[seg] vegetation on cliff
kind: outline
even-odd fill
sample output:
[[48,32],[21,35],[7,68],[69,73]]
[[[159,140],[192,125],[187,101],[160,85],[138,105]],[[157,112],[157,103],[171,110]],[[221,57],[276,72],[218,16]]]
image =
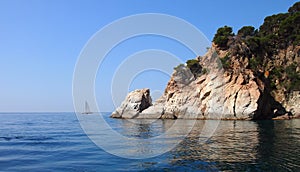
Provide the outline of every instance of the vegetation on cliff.
[[[300,66],[299,62],[300,50],[300,2],[296,2],[292,7],[290,7],[287,13],[281,13],[266,17],[263,24],[257,30],[252,26],[245,26],[238,30],[237,34],[234,34],[231,27],[225,26],[218,29],[213,39],[213,41],[219,51],[227,54],[220,58],[221,61],[225,70],[230,71],[234,71],[237,67],[239,71],[250,69],[255,72],[255,75],[269,83],[272,94],[275,94],[279,92],[286,96],[293,91],[300,91]],[[242,64],[236,65],[235,61],[243,62]]]
[[296,117],[300,117],[300,110],[299,106],[300,98],[300,92],[296,92],[300,87],[300,66],[299,26],[300,2],[289,9],[289,13],[274,15],[266,18],[262,26],[258,30],[251,26],[244,26],[235,34],[230,26],[225,26],[218,29],[212,42],[214,42],[205,55],[191,60],[187,60],[185,64],[180,64],[176,67],[166,87],[164,94],[152,104],[147,104],[148,108],[136,109],[144,102],[151,102],[150,91],[144,92],[150,89],[137,90],[130,93],[122,104],[112,115],[112,117],[125,118],[145,118],[178,119],[238,119],[242,120],[277,119],[288,119]]
[[[265,18],[263,24],[257,29],[252,26],[245,26],[238,30],[235,35],[231,26],[225,26],[218,29],[213,39],[213,48],[220,59],[218,63],[219,67],[222,67],[226,73],[226,76],[242,74],[246,85],[249,81],[249,73],[253,73],[253,76],[258,84],[261,92],[265,91],[273,97],[275,101],[271,104],[275,107],[280,107],[277,105],[288,105],[290,95],[294,95],[295,91],[300,91],[300,2],[297,2],[284,13],[276,14]],[[210,69],[206,65],[201,62],[200,58],[188,60],[185,65],[181,64],[173,69],[177,70],[181,66],[187,66],[195,77],[196,78],[204,74],[209,73]]]
[[228,43],[231,38],[232,40],[232,38],[234,35],[232,28],[227,26],[226,26],[219,28],[216,33],[214,39],[213,37],[213,42],[217,44],[221,49],[225,49],[229,48],[230,45]]

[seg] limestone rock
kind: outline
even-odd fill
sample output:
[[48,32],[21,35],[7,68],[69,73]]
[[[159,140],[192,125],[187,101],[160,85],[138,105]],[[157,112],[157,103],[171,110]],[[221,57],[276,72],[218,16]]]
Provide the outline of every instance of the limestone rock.
[[137,117],[137,118],[144,119],[157,119],[161,118],[162,114],[164,113],[164,109],[162,105],[158,104],[159,105],[155,105],[151,106],[140,113]]
[[133,118],[137,117],[138,114],[152,105],[152,100],[150,94],[150,90],[147,88],[144,89],[136,90],[128,94],[126,98],[122,103],[120,107],[115,110],[112,114],[111,117],[116,118]]
[[147,119],[151,118],[158,119],[230,119],[250,120],[253,119],[271,119],[277,116],[282,116],[277,119],[283,119],[290,118],[290,112],[300,115],[300,109],[299,105],[300,99],[300,92],[293,93],[286,104],[285,107],[270,94],[269,86],[266,77],[258,77],[252,70],[245,67],[248,63],[247,59],[239,57],[232,57],[231,65],[233,66],[232,70],[224,70],[220,65],[220,54],[227,55],[226,51],[217,51],[214,45],[205,56],[196,58],[204,71],[198,76],[194,76],[186,65],[180,65],[176,67],[167,85],[163,95],[152,105],[149,89],[136,90],[128,95],[122,104],[112,115],[112,117],[123,118],[143,118]]
[[295,91],[293,92],[289,95],[288,100],[285,106],[286,106],[287,111],[289,111],[296,116],[300,116],[300,91]]

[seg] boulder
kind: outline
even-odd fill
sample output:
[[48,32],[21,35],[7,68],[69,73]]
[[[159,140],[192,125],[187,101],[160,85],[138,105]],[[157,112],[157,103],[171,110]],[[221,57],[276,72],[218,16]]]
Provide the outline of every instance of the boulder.
[[150,90],[147,88],[143,89],[141,89],[133,91],[127,95],[127,96],[123,102],[122,102],[121,106],[116,109],[112,114],[111,117],[116,118],[136,118],[138,115],[140,113],[147,108],[152,105],[152,100],[150,94]]

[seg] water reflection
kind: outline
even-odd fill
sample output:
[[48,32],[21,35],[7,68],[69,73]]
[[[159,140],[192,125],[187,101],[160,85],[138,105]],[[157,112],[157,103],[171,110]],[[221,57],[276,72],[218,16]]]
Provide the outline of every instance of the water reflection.
[[287,120],[283,121],[261,121],[257,122],[259,126],[259,141],[260,143],[257,150],[258,153],[257,164],[260,164],[261,169],[265,170],[282,171],[296,171],[300,169],[300,161],[298,155],[300,155],[300,149],[299,151],[300,141],[299,137],[300,131],[300,120]]
[[140,119],[139,120],[133,119],[127,119],[125,120],[120,120],[120,128],[115,128],[123,135],[129,137],[143,138],[145,139],[149,138],[154,137],[164,132],[163,129],[163,127],[158,127],[160,126],[164,125],[163,124],[161,120],[157,121],[154,122],[156,123],[149,123],[147,119],[146,120]]
[[[256,122],[248,121],[221,121],[219,124],[212,120],[208,121],[198,120],[199,121],[187,120],[176,120],[181,122],[172,130],[167,137],[170,140],[165,140],[162,142],[150,142],[146,145],[136,145],[142,150],[147,151],[151,151],[151,145],[155,145],[175,143],[180,139],[182,139],[182,141],[176,148],[171,151],[172,155],[169,162],[176,165],[178,161],[197,160],[212,162],[232,162],[236,163],[243,162],[254,162],[257,158],[257,149],[259,142],[258,124]],[[137,121],[133,122],[126,120],[122,120],[122,134],[133,137],[149,138],[164,133],[174,125],[174,120],[164,120],[156,121],[156,123],[151,124],[147,124],[142,121],[141,120],[139,125]],[[213,126],[218,124],[218,128],[211,138],[202,137],[204,124]],[[192,129],[188,136],[184,137],[184,131],[192,127]]]
[[[258,144],[258,132],[257,124],[253,122],[221,121],[218,128],[212,137],[204,143],[199,142],[199,137],[202,127],[201,123],[203,123],[203,121],[196,122],[200,124],[195,126],[193,130],[190,134],[173,152],[175,156],[172,162],[179,160],[204,160],[210,162],[220,161],[227,162],[251,162],[256,159],[257,155],[255,150]],[[205,121],[208,122],[214,122],[212,121]]]
[[[146,167],[150,169],[164,169],[160,165],[169,169],[187,171],[191,170],[218,171],[294,171],[300,170],[300,159],[298,158],[300,153],[300,120],[274,121],[226,121],[178,120],[157,120],[152,123],[138,119],[134,120],[124,120],[108,119],[108,121],[118,133],[129,138],[142,138],[144,141],[126,142],[117,142],[114,140],[107,140],[102,135],[102,141],[108,142],[111,150],[118,151],[128,155],[139,155],[153,153],[163,153],[165,154],[137,163],[142,167]],[[219,126],[212,136],[208,138],[204,131],[215,125]],[[169,152],[165,153],[164,150],[175,145],[178,145]],[[164,137],[158,138],[161,134],[165,134]],[[190,130],[189,134],[186,137],[185,133]]]
[[[0,127],[0,171],[37,171],[37,169],[46,169],[50,171],[145,171],[267,171],[300,171],[300,120],[272,121],[221,121],[214,135],[203,143],[205,139],[202,131],[209,126],[216,125],[217,121],[198,121],[194,124],[188,120],[159,120],[146,126],[141,120],[138,124],[126,123],[122,120],[112,119],[108,117],[105,119],[114,130],[130,138],[150,138],[130,145],[131,142],[118,142],[118,139],[109,136],[109,131],[97,122],[98,115],[84,115],[82,120],[89,126],[90,137],[96,137],[101,142],[107,143],[107,147],[113,151],[118,151],[127,154],[145,154],[154,150],[162,150],[178,140],[183,139],[175,148],[168,152],[153,158],[133,160],[110,155],[90,142],[80,128],[75,115],[70,113],[65,115],[57,114],[40,115],[32,114],[1,114]],[[167,131],[167,136],[155,142],[150,139]],[[187,137],[182,136],[185,130],[189,130],[192,125],[193,129]],[[177,127],[170,131],[177,121]]]
[[126,158],[141,159],[148,158],[160,155],[169,151],[179,144],[179,143],[192,128],[195,121],[193,120],[189,121],[177,120],[168,120],[164,121],[160,120],[156,120],[155,122],[150,124],[149,122],[140,119],[126,120],[115,120],[110,122],[114,123],[113,126],[109,126],[106,122],[102,120],[100,115],[96,115],[82,116],[82,115],[78,117],[80,121],[81,125],[91,140],[100,147],[104,150],[114,155]]
[[[163,147],[173,147],[180,143],[185,137],[188,131],[192,130],[193,126],[195,125],[195,121],[191,120],[168,120],[170,119],[162,120],[158,120],[150,124],[149,121],[140,119],[132,119],[128,120],[120,120],[120,128],[116,128],[116,130],[126,137],[130,137],[143,139],[147,140],[146,144],[142,141],[138,142],[136,147],[136,151],[144,150],[144,152],[152,152],[154,147],[161,147],[163,151]],[[162,155],[165,152],[161,152]]]
[[[200,124],[194,127],[190,135],[170,153],[169,162],[173,166],[180,166],[191,165],[193,168],[196,162],[207,162],[207,164],[200,167],[205,166],[211,170],[215,169],[228,171],[243,171],[247,170],[260,171],[296,171],[300,169],[300,161],[298,156],[300,152],[299,145],[300,147],[300,120],[292,120],[288,121],[260,121],[256,122],[252,121],[221,121],[218,128],[212,137],[205,143],[198,142],[199,132],[201,129],[201,124],[203,121],[196,122]],[[198,165],[196,168],[200,168]]]

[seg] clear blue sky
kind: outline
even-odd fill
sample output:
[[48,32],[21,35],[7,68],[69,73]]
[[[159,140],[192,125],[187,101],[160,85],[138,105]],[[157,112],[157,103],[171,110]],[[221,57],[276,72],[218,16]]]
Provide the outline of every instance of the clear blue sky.
[[[287,11],[289,7],[297,1],[291,0],[254,0],[250,1],[232,0],[227,1],[221,0],[195,0],[191,1],[175,0],[79,0],[0,0],[0,112],[33,111],[73,111],[72,94],[72,81],[74,68],[80,51],[92,35],[104,26],[122,17],[142,13],[162,13],[176,16],[185,20],[194,25],[206,35],[208,39],[212,40],[214,34],[219,27],[226,25],[232,26],[235,31],[245,25],[251,25],[257,27],[262,23],[265,16]],[[150,44],[158,38],[138,38],[129,44],[129,48],[119,48],[119,50],[111,53],[110,63],[119,64],[122,59],[135,51],[147,48],[160,48],[167,51],[172,44],[165,45],[163,40],[161,44]],[[146,82],[143,78],[152,77],[146,72],[134,81],[130,89],[141,87],[148,85],[153,89],[162,89],[168,80],[168,76],[164,75],[155,78],[155,84]],[[97,96],[107,112],[113,110],[109,95],[102,95],[102,93],[111,91],[107,85],[97,89]],[[173,52],[185,59],[193,58],[186,50],[180,51]],[[96,84],[100,84],[101,80],[97,78]],[[106,79],[111,78],[108,74]]]

